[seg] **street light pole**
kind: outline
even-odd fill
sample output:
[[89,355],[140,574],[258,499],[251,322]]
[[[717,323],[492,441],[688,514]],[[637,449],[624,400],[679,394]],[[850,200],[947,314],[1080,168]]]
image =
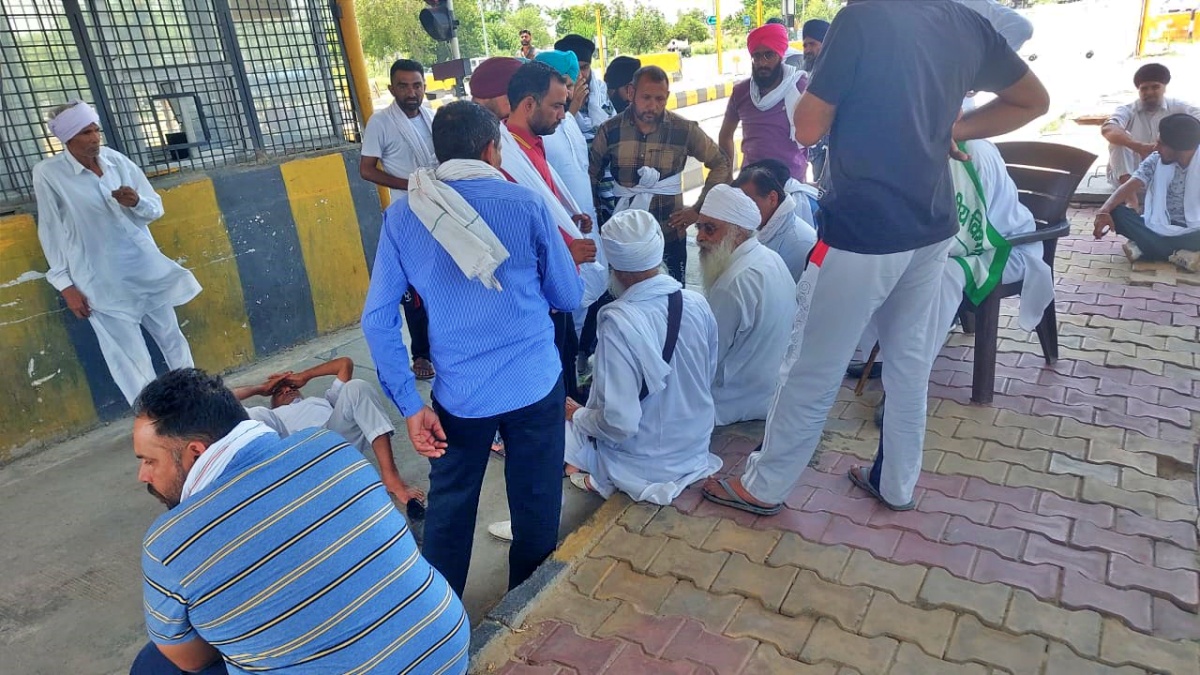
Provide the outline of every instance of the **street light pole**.
[[714,13],[716,18],[715,33],[716,54],[718,70],[718,74],[723,74],[722,45],[722,20],[720,10],[720,0],[715,0],[715,6]]
[[[449,42],[451,51],[451,57],[456,60],[461,58],[458,36],[457,35],[457,25],[451,26],[451,38]],[[446,7],[452,18],[454,15],[453,0],[445,0]]]

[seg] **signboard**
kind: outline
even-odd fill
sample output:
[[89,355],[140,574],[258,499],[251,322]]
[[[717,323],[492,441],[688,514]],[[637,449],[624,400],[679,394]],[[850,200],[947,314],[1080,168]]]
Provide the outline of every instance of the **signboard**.
[[748,15],[743,14],[743,23],[745,27],[749,28],[751,25],[751,17]]
[[715,26],[717,22],[717,17],[714,15],[708,15],[706,21],[708,26]]

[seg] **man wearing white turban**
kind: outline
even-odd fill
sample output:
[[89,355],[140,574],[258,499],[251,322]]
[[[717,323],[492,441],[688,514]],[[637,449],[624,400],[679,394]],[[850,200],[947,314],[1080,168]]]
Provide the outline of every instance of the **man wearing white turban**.
[[86,102],[76,101],[56,109],[48,126],[66,150],[37,164],[32,171],[37,205],[38,236],[49,265],[47,279],[61,295],[75,318],[89,320],[115,382],[129,404],[156,376],[141,328],[145,328],[160,349],[170,370],[194,366],[190,347],[179,326],[174,308],[191,300],[202,290],[194,275],[161,253],[147,226],[164,215],[162,202],[139,167],[123,154],[102,145],[98,115]]
[[705,292],[717,321],[719,341],[717,367],[712,389],[716,410],[716,425],[725,425],[741,421],[765,419],[775,390],[779,367],[786,351],[796,310],[795,284],[786,263],[776,252],[761,244],[755,234],[761,222],[759,207],[742,190],[726,185],[718,185],[711,190],[700,212],[697,234]]
[[667,505],[691,483],[714,474],[723,462],[708,451],[715,413],[710,388],[717,361],[717,325],[702,295],[688,290],[662,271],[664,241],[659,223],[649,212],[629,209],[613,216],[603,229],[601,243],[610,267],[610,290],[617,299],[599,311],[594,381],[585,407],[568,398],[565,460],[573,485],[608,497],[619,489],[638,501]]

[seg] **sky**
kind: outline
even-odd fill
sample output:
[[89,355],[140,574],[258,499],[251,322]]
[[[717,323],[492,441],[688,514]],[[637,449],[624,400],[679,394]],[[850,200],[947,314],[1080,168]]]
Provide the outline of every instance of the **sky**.
[[[703,9],[707,14],[711,14],[713,10],[713,0],[653,0],[652,5],[661,10],[668,20],[674,20],[679,13],[695,8]],[[534,4],[550,8],[556,8],[586,3],[590,0],[529,0]],[[723,0],[722,14],[728,15],[742,4],[737,0]],[[632,0],[626,0],[625,5],[630,8],[635,4]]]

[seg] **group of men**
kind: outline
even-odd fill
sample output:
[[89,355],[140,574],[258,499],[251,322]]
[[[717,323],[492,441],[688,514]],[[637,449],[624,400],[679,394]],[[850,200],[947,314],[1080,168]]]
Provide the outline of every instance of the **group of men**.
[[[392,424],[346,358],[231,391],[179,354],[167,357],[173,371],[149,383],[129,379],[140,480],[170,509],[152,525],[144,543],[146,617],[152,641],[139,657],[134,673],[219,672],[308,666],[325,672],[465,672],[468,625],[459,599],[466,585],[481,487],[495,436],[503,438],[510,517],[509,587],[521,584],[556,547],[564,474],[580,489],[664,505],[701,479],[705,499],[761,515],[775,514],[813,455],[847,364],[863,339],[880,345],[888,412],[873,465],[851,469],[848,479],[893,510],[911,509],[924,440],[928,377],[959,300],[1001,281],[1025,280],[1021,325],[1039,316],[1054,293],[1040,251],[991,246],[967,232],[982,221],[1001,238],[1035,227],[989,138],[1018,128],[1045,112],[1049,96],[996,24],[968,0],[909,3],[851,0],[831,25],[805,26],[802,67],[791,65],[786,29],[770,22],[748,36],[753,75],[734,89],[718,142],[667,108],[671,78],[626,56],[611,60],[602,78],[590,68],[596,45],[574,34],[527,58],[488,58],[470,77],[471,99],[428,110],[421,64],[401,59],[391,69],[393,104],[367,122],[361,176],[392,191],[361,322],[383,390],[404,417],[413,449],[430,460],[428,510],[420,553],[392,500],[411,503],[422,496],[402,481],[391,458]],[[78,104],[60,111],[51,127],[68,148],[35,176],[48,216],[43,242],[65,252],[49,275],[73,311],[111,333],[115,314],[98,274],[79,264],[61,222],[68,209],[108,210],[105,222],[138,235],[162,208],[142,175],[99,146],[98,123]],[[1170,114],[1159,121],[1157,145],[1103,210],[1119,230],[1132,227],[1138,188],[1148,188],[1144,229],[1200,227],[1199,124],[1191,116]],[[122,322],[171,328],[165,311],[200,291],[188,274],[138,248],[158,302],[132,303]],[[711,480],[722,463],[708,448],[714,426],[765,419],[766,437],[739,475]],[[805,168],[826,138],[817,238]],[[680,177],[690,157],[709,169],[698,200],[686,205]],[[700,254],[701,292],[685,288],[687,229],[694,226]],[[298,389],[321,375],[336,378],[323,397],[302,398]],[[739,125],[744,159],[735,181],[730,162]],[[976,108],[963,100],[975,91],[995,92],[995,99]],[[111,195],[111,205],[70,196],[94,191]],[[434,379],[429,402],[417,392],[416,379]],[[269,395],[272,405],[245,409],[243,399]],[[350,445],[377,457],[379,474]],[[412,349],[399,337],[407,322]]]

